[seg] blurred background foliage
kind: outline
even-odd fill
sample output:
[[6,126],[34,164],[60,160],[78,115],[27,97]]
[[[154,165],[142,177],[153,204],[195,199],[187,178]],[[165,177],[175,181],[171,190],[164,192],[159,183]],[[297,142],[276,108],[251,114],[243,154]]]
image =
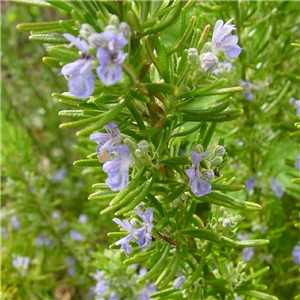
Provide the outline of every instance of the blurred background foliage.
[[[44,65],[41,59],[45,54],[45,48],[40,44],[28,41],[28,33],[19,33],[15,28],[18,23],[50,21],[69,18],[62,10],[20,6],[4,1],[1,8],[2,109],[1,114],[2,136],[1,158],[2,170],[2,299],[88,299],[90,288],[95,284],[91,276],[103,261],[102,250],[114,241],[106,236],[113,225],[110,216],[99,216],[99,204],[86,199],[92,192],[91,185],[96,181],[89,169],[82,170],[73,167],[73,161],[90,153],[77,140],[73,130],[61,130],[57,127],[63,122],[57,113],[65,107],[50,96],[52,92],[60,93],[67,90],[66,82],[57,71]],[[291,1],[274,2],[270,1],[198,1],[189,14],[203,15],[202,30],[207,23],[212,25],[219,19],[227,20],[234,18],[243,52],[229,71],[225,68],[214,76],[227,78],[229,84],[234,87],[247,81],[248,93],[240,93],[231,101],[235,107],[244,109],[244,116],[234,121],[217,126],[215,141],[222,137],[232,163],[223,172],[237,178],[239,182],[246,183],[251,175],[256,179],[254,188],[236,193],[240,199],[252,201],[264,206],[260,213],[243,213],[241,233],[246,234],[251,238],[265,238],[270,240],[269,246],[256,249],[247,266],[251,270],[269,266],[271,270],[263,276],[262,283],[268,286],[268,293],[275,295],[280,299],[293,299],[299,292],[299,266],[293,262],[292,250],[299,241],[299,185],[291,184],[291,179],[300,176],[294,164],[299,153],[299,130],[293,125],[298,121],[295,107],[288,102],[290,98],[300,99],[299,74],[300,67],[299,48],[290,45],[299,40],[299,3]],[[31,257],[30,271],[25,278],[11,265],[16,255]],[[276,177],[283,186],[284,195],[277,198],[271,188],[271,180]],[[163,36],[166,44],[174,44],[177,40],[171,30]],[[99,254],[90,255],[99,248]],[[252,101],[246,100],[250,92]],[[244,299],[258,299],[253,296]]]

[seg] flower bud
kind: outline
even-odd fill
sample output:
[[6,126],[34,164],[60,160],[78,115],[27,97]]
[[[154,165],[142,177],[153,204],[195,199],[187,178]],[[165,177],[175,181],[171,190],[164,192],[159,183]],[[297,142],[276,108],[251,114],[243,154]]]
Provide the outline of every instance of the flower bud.
[[202,145],[200,144],[199,144],[195,146],[195,153],[196,151],[199,155],[200,154],[204,152],[204,149]]
[[222,223],[222,226],[225,228],[229,228],[231,226],[231,222],[229,218],[225,218]]
[[121,22],[119,26],[119,33],[122,33],[126,39],[127,38],[129,37],[131,33],[129,25],[125,22]]
[[220,145],[217,147],[217,154],[219,155],[223,155],[226,151],[224,147]]
[[223,161],[223,160],[222,156],[216,156],[215,158],[211,160],[210,164],[212,165],[210,166],[219,166]]
[[119,18],[115,15],[111,15],[109,18],[108,23],[110,25],[114,25],[112,26],[118,27],[119,25]]
[[200,55],[201,69],[205,71],[206,72],[211,72],[217,68],[218,64],[218,59],[213,53],[209,52],[205,53]]
[[199,58],[198,57],[198,52],[196,48],[189,48],[188,51],[188,60],[192,62],[193,63],[197,63]]
[[91,25],[87,24],[82,24],[82,26],[79,32],[83,39],[88,40],[89,36],[94,33],[95,33],[95,31],[93,27]]
[[107,47],[107,43],[106,41],[100,34],[96,33],[92,33],[88,38],[88,41],[90,45],[91,46],[95,48],[97,48],[102,47],[100,48],[105,48]]
[[109,32],[117,34],[118,32],[118,30],[116,26],[114,25],[109,25],[105,27],[105,32]]
[[209,169],[203,172],[203,174],[204,178],[208,181],[210,181],[214,179],[215,178],[213,170]]

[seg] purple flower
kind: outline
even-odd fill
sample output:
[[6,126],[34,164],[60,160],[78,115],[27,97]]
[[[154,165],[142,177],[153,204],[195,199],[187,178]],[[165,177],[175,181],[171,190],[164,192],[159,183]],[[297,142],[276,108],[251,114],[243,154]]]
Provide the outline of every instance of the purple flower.
[[19,255],[15,257],[12,264],[13,264],[13,267],[17,269],[18,269],[24,276],[28,268],[30,263],[30,258],[28,257],[24,257]]
[[201,180],[200,175],[200,163],[209,153],[206,152],[199,154],[195,152],[191,152],[192,167],[186,170],[185,171],[185,172],[189,178],[189,182],[192,192],[198,197],[200,197],[210,193],[211,191],[211,185],[207,182],[205,180]]
[[113,122],[110,122],[104,127],[107,131],[107,133],[96,132],[96,133],[91,134],[90,139],[98,144],[97,151],[98,157],[100,162],[105,162],[109,159],[111,150],[109,147],[114,145],[119,144],[122,142],[122,137],[117,125]]
[[243,260],[246,261],[250,261],[254,255],[254,251],[253,248],[249,247],[247,247],[243,249]]
[[95,77],[92,71],[91,72],[92,57],[89,51],[89,46],[87,42],[79,39],[70,34],[66,33],[65,32],[64,37],[72,43],[70,44],[75,46],[83,53],[84,57],[79,59],[74,62],[67,64],[62,68],[61,73],[68,77],[68,84],[69,90],[71,94],[78,98],[86,98],[92,94],[94,89],[94,83]]
[[38,246],[51,246],[52,244],[50,239],[43,234],[39,234],[39,236],[37,238],[36,242]]
[[68,265],[67,270],[67,274],[71,277],[73,277],[75,273],[75,267],[74,262],[75,264],[75,259],[71,256],[67,258],[64,261],[64,263]]
[[152,223],[153,221],[153,208],[148,207],[145,212],[139,210],[135,210],[135,212],[144,222],[144,226],[136,231],[136,234],[135,234],[138,238],[137,242],[139,246],[140,247],[144,249],[150,247],[152,239],[151,233],[154,226]]
[[16,231],[20,229],[20,222],[19,218],[15,215],[12,215],[11,220],[14,231],[15,229]]
[[93,293],[98,296],[100,296],[106,293],[108,290],[109,289],[106,282],[104,278],[104,273],[101,271],[97,270],[95,275],[93,277],[97,282],[97,283],[94,289],[93,288]]
[[60,217],[60,215],[58,211],[54,211],[52,214],[52,218],[56,220]]
[[246,240],[247,239],[249,235],[247,234],[238,233],[237,235],[237,239],[238,238],[241,240]]
[[69,234],[72,240],[73,239],[75,241],[81,241],[83,240],[83,236],[78,232],[72,229],[71,229],[69,233]]
[[298,245],[297,245],[293,248],[292,253],[294,263],[299,264],[300,264],[300,246]]
[[137,299],[142,300],[151,300],[150,295],[156,292],[157,291],[156,287],[154,283],[151,283],[148,285],[143,289],[139,292],[139,298]]
[[125,145],[114,146],[108,148],[115,153],[114,160],[105,162],[103,166],[103,170],[107,173],[108,177],[106,181],[112,191],[119,191],[124,189],[128,185],[129,177],[129,167],[132,163],[132,160],[130,156],[129,146],[124,144]]
[[8,232],[7,228],[3,227],[2,227],[1,231],[2,235],[1,237],[7,238],[8,236]]
[[254,176],[250,176],[247,180],[246,184],[245,185],[245,189],[248,191],[252,190],[257,184],[257,181],[255,177]]
[[245,88],[242,93],[246,96],[246,100],[251,101],[253,100],[253,95],[252,91],[254,87],[250,81],[244,80],[240,80],[239,84],[240,86],[244,86]]
[[97,73],[100,79],[104,85],[108,86],[112,85],[116,83],[123,77],[122,68],[122,64],[126,57],[127,57],[127,53],[122,53],[122,49],[128,42],[122,33],[118,33],[107,31],[99,34],[94,33],[89,37],[89,41],[92,40],[98,39],[100,46],[97,50],[97,58],[100,63],[100,67],[97,68]]
[[52,178],[52,182],[56,183],[57,182],[61,182],[63,181],[65,176],[67,172],[68,171],[64,168],[59,169],[56,173],[53,174]]
[[240,296],[236,296],[238,297],[235,297],[235,300],[243,300]]
[[83,224],[86,223],[88,218],[87,219],[87,215],[83,214],[80,214],[78,218],[78,222]]
[[182,285],[183,284],[184,284],[186,280],[185,276],[181,276],[179,277],[175,280],[173,285],[174,289],[179,290]]
[[132,246],[129,244],[131,240],[133,240],[135,236],[135,232],[132,227],[128,220],[121,221],[120,219],[116,218],[114,218],[113,221],[124,229],[130,234],[115,243],[117,245],[121,245],[121,250],[124,250],[125,254],[127,255],[131,253],[132,253]]
[[290,98],[289,101],[290,104],[296,107],[296,113],[298,117],[300,114],[300,100],[297,100],[293,98]]
[[218,58],[213,54],[214,53],[208,52],[200,55],[201,68],[206,72],[211,72],[215,70],[217,68],[218,64]]
[[271,180],[271,188],[277,198],[281,198],[284,194],[284,192],[282,188],[283,188],[283,185],[277,181],[277,178],[276,177]]
[[242,49],[241,47],[237,45],[238,41],[238,36],[234,35],[231,34],[231,31],[236,29],[234,25],[229,25],[229,23],[234,19],[230,19],[229,21],[224,24],[224,20],[218,20],[215,25],[213,33],[212,42],[212,52],[217,55],[220,51],[224,52],[225,56],[229,59],[234,59],[241,53]]
[[294,165],[296,169],[300,169],[300,155],[298,155],[297,159]]

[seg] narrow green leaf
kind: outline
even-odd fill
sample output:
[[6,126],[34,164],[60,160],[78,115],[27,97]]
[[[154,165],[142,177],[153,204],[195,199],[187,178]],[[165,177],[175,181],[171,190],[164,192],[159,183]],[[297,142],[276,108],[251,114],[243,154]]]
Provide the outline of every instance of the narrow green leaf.
[[265,246],[269,244],[269,240],[259,239],[255,240],[248,240],[236,241],[237,244],[240,248],[245,247],[256,247]]
[[280,300],[276,297],[262,292],[256,291],[252,290],[254,291],[240,291],[241,294],[248,296],[254,297],[259,299],[268,300]]
[[144,85],[146,89],[152,93],[153,94],[155,94],[159,92],[171,95],[176,95],[178,89],[177,88],[177,87],[171,84],[165,83],[145,83]]
[[61,67],[59,60],[55,58],[51,57],[43,57],[42,61],[48,66],[54,68],[60,69]]
[[70,43],[61,35],[52,33],[54,34],[34,34],[29,36],[29,39],[32,41],[44,43],[53,44],[66,44]]
[[65,62],[72,62],[80,58],[80,55],[77,53],[62,46],[51,46],[46,48],[49,54]]
[[233,191],[231,192],[236,191],[238,191],[244,189],[245,186],[241,184],[231,185],[225,185],[227,184],[223,185],[214,183],[211,183],[212,187],[213,190],[228,191],[228,192]]
[[163,264],[165,261],[167,259],[170,248],[170,245],[168,244],[166,245],[165,246],[163,252],[160,258],[157,262],[151,269],[150,271],[143,276],[137,280],[137,283],[141,283],[146,281],[148,279],[152,277],[153,275],[158,274],[160,269],[162,268]]
[[211,241],[215,242],[219,242],[221,238],[218,234],[212,231],[204,229],[187,229],[179,231],[183,234],[183,235],[192,237],[193,238],[197,238]]
[[102,166],[99,161],[98,159],[80,159],[82,160],[78,160],[73,163],[74,166],[77,167],[102,167]]

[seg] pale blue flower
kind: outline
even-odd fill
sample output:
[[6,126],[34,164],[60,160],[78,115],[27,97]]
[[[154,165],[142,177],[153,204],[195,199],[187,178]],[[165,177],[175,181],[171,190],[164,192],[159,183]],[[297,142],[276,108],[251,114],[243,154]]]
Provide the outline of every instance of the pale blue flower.
[[52,214],[52,218],[56,220],[60,217],[60,215],[58,211],[54,211]]
[[110,158],[110,154],[111,150],[108,146],[113,146],[121,143],[122,141],[122,137],[117,125],[113,122],[110,122],[104,127],[107,131],[107,133],[98,132],[91,134],[90,139],[98,144],[97,150],[97,154],[100,162],[105,162]]
[[83,239],[82,233],[81,235],[79,232],[78,232],[72,229],[71,229],[69,233],[69,234],[72,240],[73,239],[75,241],[82,241]]
[[144,249],[150,247],[152,239],[152,230],[154,226],[152,223],[153,221],[153,208],[148,207],[145,212],[139,210],[135,210],[135,212],[144,222],[144,226],[141,228],[137,230],[135,234],[138,238],[137,242],[139,246],[140,247]]
[[92,60],[93,58],[89,51],[89,46],[87,42],[65,32],[64,37],[72,43],[70,44],[75,46],[83,53],[83,58],[81,58],[64,66],[61,71],[62,74],[68,77],[68,84],[69,90],[71,94],[78,98],[82,98],[82,99],[86,98],[92,94],[94,89],[94,83],[95,77],[91,69]]
[[51,246],[52,244],[50,238],[45,236],[44,234],[39,234],[37,238],[36,242],[38,246]]
[[296,107],[296,113],[298,117],[300,114],[300,100],[296,100],[295,98],[290,98],[289,101],[290,104]]
[[246,184],[245,185],[245,189],[248,191],[252,190],[257,184],[257,181],[255,177],[254,176],[250,176],[247,180]]
[[124,189],[128,185],[129,179],[129,168],[132,163],[132,160],[130,156],[129,146],[124,144],[117,146],[112,146],[108,147],[108,150],[115,153],[113,158],[115,159],[110,161],[106,161],[103,166],[103,170],[107,173],[108,177],[106,181],[112,191],[119,191]]
[[115,243],[117,245],[121,245],[121,250],[124,250],[125,254],[127,255],[131,253],[132,253],[132,246],[129,244],[131,240],[135,239],[135,232],[132,227],[128,220],[121,221],[120,219],[116,218],[114,218],[113,221],[124,229],[130,234]]
[[174,281],[173,288],[177,290],[179,290],[182,285],[183,284],[184,284],[186,280],[185,276],[181,276],[179,277]]
[[67,172],[66,168],[60,168],[58,171],[53,174],[52,178],[52,182],[56,183],[58,182],[62,182],[64,179]]
[[294,165],[296,169],[300,169],[300,155],[298,155],[297,159]]
[[217,68],[218,64],[218,59],[214,54],[210,52],[207,52],[200,55],[201,68],[206,72],[211,72],[215,70]]
[[277,198],[281,198],[284,194],[283,187],[282,183],[279,183],[276,177],[271,180],[271,188]]
[[12,262],[13,267],[17,269],[23,276],[26,275],[27,271],[29,267],[30,262],[30,258],[29,257],[25,257],[18,255],[13,259],[13,264]]
[[234,59],[241,53],[242,49],[241,47],[237,45],[238,41],[238,36],[234,35],[230,33],[237,28],[233,25],[228,24],[234,19],[230,19],[229,21],[224,24],[224,20],[218,20],[215,25],[213,33],[212,42],[212,51],[216,56],[220,51],[224,52],[225,56],[229,59]]
[[239,85],[245,87],[242,93],[246,96],[246,100],[251,101],[253,100],[254,95],[253,95],[252,91],[254,88],[254,87],[250,81],[244,80],[240,80]]
[[97,50],[97,58],[100,63],[100,67],[97,68],[97,73],[100,79],[104,85],[109,86],[114,84],[118,82],[123,76],[122,68],[122,64],[126,57],[127,57],[127,53],[122,53],[123,48],[128,42],[122,33],[116,33],[109,31],[107,31],[100,34],[92,34],[89,39],[94,38],[95,35],[98,35],[100,42],[101,46]]
[[78,222],[82,224],[86,223],[88,219],[87,215],[83,214],[80,214],[78,218]]
[[254,255],[254,249],[250,247],[247,247],[243,249],[243,260],[246,261],[250,261]]
[[294,263],[299,264],[300,264],[300,245],[297,245],[293,248],[292,253]]
[[156,287],[154,283],[149,283],[151,284],[148,284],[145,288],[140,291],[138,297],[140,297],[136,299],[140,300],[151,300],[150,295],[156,292],[157,291]]
[[201,179],[200,174],[200,163],[209,153],[206,152],[199,154],[195,152],[191,152],[190,154],[191,156],[192,164],[191,168],[185,170],[185,172],[189,178],[189,182],[192,192],[198,197],[200,197],[210,193],[211,191],[211,184],[210,184],[206,181]]
[[67,274],[71,277],[73,277],[75,274],[75,267],[74,262],[75,264],[75,259],[71,256],[67,258],[64,261],[64,263],[68,265],[67,270]]
[[20,229],[20,222],[19,218],[15,215],[12,215],[11,218],[12,225],[13,229],[17,231],[18,230]]

